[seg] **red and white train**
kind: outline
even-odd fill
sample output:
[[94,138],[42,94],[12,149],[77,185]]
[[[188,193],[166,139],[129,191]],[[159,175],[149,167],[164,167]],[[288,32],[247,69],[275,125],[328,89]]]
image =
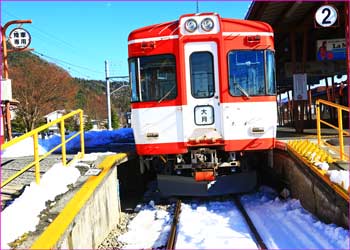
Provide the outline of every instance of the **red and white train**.
[[131,117],[137,152],[141,160],[141,166],[157,170],[158,187],[163,195],[213,195],[248,191],[254,188],[257,178],[255,169],[247,163],[252,156],[249,152],[266,151],[274,148],[275,143],[277,119],[273,30],[269,25],[263,22],[222,18],[216,13],[184,14],[178,20],[149,26],[132,31],[128,38],[129,74],[132,91]]

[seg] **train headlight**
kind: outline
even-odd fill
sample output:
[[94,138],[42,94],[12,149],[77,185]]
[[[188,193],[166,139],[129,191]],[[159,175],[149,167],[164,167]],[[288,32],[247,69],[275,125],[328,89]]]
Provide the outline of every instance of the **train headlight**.
[[204,31],[208,32],[212,30],[214,27],[214,21],[210,18],[207,18],[203,19],[201,23],[201,27]]
[[185,22],[185,26],[184,26],[186,30],[187,31],[191,33],[192,33],[196,30],[198,25],[197,24],[197,23],[195,19],[189,19]]

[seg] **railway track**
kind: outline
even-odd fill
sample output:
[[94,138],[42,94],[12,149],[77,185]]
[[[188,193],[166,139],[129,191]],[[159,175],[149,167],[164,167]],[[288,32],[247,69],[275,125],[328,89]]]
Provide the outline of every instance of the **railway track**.
[[[259,233],[254,225],[247,212],[241,203],[239,197],[235,196],[233,200],[235,204],[241,213],[249,228],[254,238],[259,249],[265,250],[268,249]],[[174,216],[172,222],[170,233],[168,237],[166,248],[167,250],[171,250],[175,249],[176,245],[176,241],[177,237],[178,229],[179,216],[181,211],[181,200],[177,200]]]
[[179,219],[179,217],[181,209],[181,200],[177,200],[175,211],[173,219],[169,236],[167,242],[166,249],[171,250],[175,249],[176,241],[177,230],[177,226]]
[[237,207],[240,211],[243,216],[256,240],[257,246],[258,244],[259,249],[264,249],[262,250],[268,249],[265,244],[262,238],[258,232],[252,221],[249,216],[247,212],[244,208],[240,201],[239,197],[235,196],[234,199],[234,201]]

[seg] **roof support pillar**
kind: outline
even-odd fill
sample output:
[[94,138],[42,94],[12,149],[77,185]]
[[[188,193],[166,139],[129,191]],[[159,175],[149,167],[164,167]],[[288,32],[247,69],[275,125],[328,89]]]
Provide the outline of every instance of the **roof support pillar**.
[[345,24],[346,30],[346,45],[347,63],[347,73],[348,95],[348,103],[350,99],[350,93],[349,89],[350,81],[350,26],[350,4],[347,0],[344,4],[346,16]]

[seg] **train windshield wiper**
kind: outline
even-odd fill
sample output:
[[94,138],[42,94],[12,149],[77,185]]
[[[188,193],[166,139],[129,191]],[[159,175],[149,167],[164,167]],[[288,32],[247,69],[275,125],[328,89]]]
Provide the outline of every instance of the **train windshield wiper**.
[[175,89],[176,85],[175,85],[166,93],[165,94],[162,98],[159,99],[158,103],[161,103],[164,99],[168,97],[173,90]]
[[241,92],[243,94],[248,98],[250,98],[250,96],[245,89],[241,87],[238,83],[234,83],[234,87],[235,85]]

